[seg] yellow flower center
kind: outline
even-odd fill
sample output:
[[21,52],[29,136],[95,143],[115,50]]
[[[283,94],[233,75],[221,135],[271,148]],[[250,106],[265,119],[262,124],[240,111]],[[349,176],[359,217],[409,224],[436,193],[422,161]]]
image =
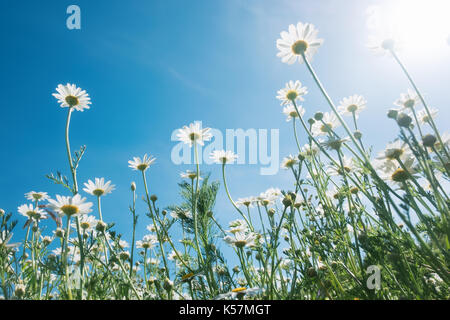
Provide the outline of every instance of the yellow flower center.
[[358,106],[354,104],[350,105],[347,107],[347,109],[348,111],[354,113],[352,112],[356,112],[358,110]]
[[393,173],[391,177],[393,181],[398,182],[403,182],[409,179],[409,173],[403,169],[401,168],[399,168]]
[[244,240],[239,240],[241,241],[236,241],[235,244],[235,246],[239,248],[243,248],[246,244],[247,242]]
[[88,222],[82,222],[80,225],[81,228],[86,230],[87,229],[91,226],[90,225]]
[[331,131],[332,125],[330,124],[325,123],[321,126],[320,130],[325,133],[327,133]]
[[98,197],[103,195],[104,194],[104,190],[102,189],[95,189],[93,192],[94,195]]
[[138,170],[143,171],[146,169],[147,169],[148,165],[144,163],[140,164],[137,166],[137,168]]
[[192,141],[194,141],[200,138],[200,135],[198,133],[192,132],[189,136]]
[[63,213],[69,216],[70,216],[79,212],[79,208],[77,206],[68,204],[69,205],[65,205],[60,208]]
[[292,101],[296,99],[298,96],[298,92],[295,90],[289,90],[286,95],[286,97],[287,99]]
[[79,101],[77,97],[70,95],[68,95],[65,99],[66,102],[70,107],[78,105]]
[[297,55],[299,55],[303,53],[307,50],[308,46],[307,42],[303,40],[298,40],[291,46],[292,52]]
[[404,107],[407,108],[413,108],[415,104],[415,101],[412,99],[410,99],[404,102]]
[[35,194],[32,194],[32,197],[36,200],[40,200],[42,197],[42,195],[37,193],[33,193]]
[[295,111],[291,111],[289,114],[290,116],[294,118],[298,116],[297,112]]
[[247,288],[245,287],[240,287],[238,288],[232,289],[232,292],[237,293],[237,292],[241,292],[247,290]]

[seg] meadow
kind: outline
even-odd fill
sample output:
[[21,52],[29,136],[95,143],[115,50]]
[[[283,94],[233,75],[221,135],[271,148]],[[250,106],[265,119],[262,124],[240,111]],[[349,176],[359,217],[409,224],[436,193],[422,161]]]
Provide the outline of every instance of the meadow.
[[[260,194],[249,197],[231,195],[227,186],[246,181],[228,181],[226,173],[238,156],[231,150],[215,150],[209,156],[222,170],[221,182],[213,181],[198,162],[198,147],[211,139],[210,128],[201,128],[198,123],[191,123],[178,130],[177,138],[194,150],[196,162],[190,170],[182,173],[177,192],[182,196],[179,204],[166,204],[158,202],[158,188],[152,189],[150,174],[156,164],[153,155],[129,157],[130,177],[141,181],[144,188],[138,190],[135,183],[130,184],[129,218],[133,221],[129,244],[115,229],[115,223],[102,214],[102,202],[114,196],[115,185],[101,177],[79,182],[76,174],[83,169],[84,146],[75,152],[70,146],[70,125],[73,112],[89,112],[91,101],[88,93],[74,84],[59,85],[53,94],[62,112],[67,112],[65,132],[61,132],[66,142],[67,174],[56,172],[46,177],[61,188],[60,194],[50,196],[46,191],[30,191],[25,194],[26,203],[16,208],[0,209],[0,298],[5,299],[66,299],[70,300],[155,299],[299,299],[357,300],[442,299],[450,299],[450,200],[448,190],[450,171],[450,135],[434,123],[439,110],[430,107],[397,53],[397,42],[390,38],[372,39],[368,49],[394,60],[409,89],[397,98],[387,116],[399,134],[387,142],[384,150],[375,150],[364,142],[364,135],[375,134],[358,127],[358,118],[367,106],[366,98],[357,94],[334,101],[315,71],[312,58],[323,42],[313,24],[299,22],[281,33],[276,43],[280,60],[294,68],[306,68],[323,96],[328,108],[307,119],[301,102],[308,100],[308,90],[300,80],[290,80],[276,93],[281,105],[280,110],[292,129],[293,153],[282,160],[282,168],[292,173],[291,190],[271,188]],[[223,188],[238,218],[223,226],[216,220],[215,203],[220,184]],[[26,234],[22,242],[11,241],[20,214],[26,218]],[[138,214],[146,217],[148,233],[140,239],[135,237]],[[220,250],[223,245],[231,246],[236,265]],[[54,229],[42,228],[42,220],[54,220]],[[136,201],[144,201],[147,209],[143,213],[136,210]]]

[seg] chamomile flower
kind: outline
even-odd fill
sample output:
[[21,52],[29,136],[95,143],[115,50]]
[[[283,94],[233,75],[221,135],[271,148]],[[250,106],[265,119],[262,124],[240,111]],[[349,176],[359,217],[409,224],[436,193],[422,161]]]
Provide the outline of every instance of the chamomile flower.
[[282,160],[281,168],[288,169],[292,169],[298,162],[299,161],[297,157],[292,155],[290,155],[286,157]]
[[[181,178],[186,179],[190,179],[192,180],[197,178],[197,173],[196,171],[186,170],[185,172],[181,172],[180,174]],[[199,180],[202,180],[201,176],[200,178],[199,176]]]
[[261,288],[256,287],[252,288],[240,287],[238,288],[232,289],[231,291],[223,294],[218,295],[215,299],[218,300],[232,299],[233,300],[237,298],[241,298],[246,299],[244,298],[254,297],[264,292]]
[[74,84],[67,83],[66,85],[59,84],[56,89],[57,93],[52,94],[58,101],[61,107],[66,107],[73,108],[78,111],[84,111],[84,109],[90,109],[89,104],[91,104],[90,98],[86,91],[79,88]]
[[175,219],[191,219],[193,218],[192,213],[188,210],[176,210],[174,211],[173,211],[169,214]]
[[407,89],[407,93],[403,93],[399,96],[401,97],[395,101],[394,104],[406,110],[414,108],[419,102],[419,98],[418,94],[414,91],[410,89]]
[[200,122],[196,122],[190,124],[178,130],[177,139],[191,146],[196,143],[203,146],[205,141],[209,141],[213,135],[210,133],[211,129],[207,128],[202,129]]
[[430,117],[425,109],[419,110],[417,114],[418,121],[422,124],[430,123],[432,119],[433,119],[437,116],[438,110],[434,108],[430,108],[429,111],[430,111],[431,119]]
[[[287,116],[286,120],[287,122],[290,121],[290,120],[298,117],[298,114],[294,106],[291,104],[292,105],[285,106],[283,109],[283,113]],[[297,107],[301,117],[302,116],[305,114],[305,109],[301,106],[299,106]]]
[[402,161],[404,168],[397,164],[392,161],[386,162],[381,166],[375,167],[380,178],[386,181],[402,185],[408,180],[413,178],[413,176],[417,171],[416,163],[414,158],[411,157]]
[[341,148],[342,144],[349,141],[351,139],[348,137],[340,138],[333,136],[328,136],[325,141],[320,144],[327,149],[332,150],[338,150]]
[[153,248],[156,243],[158,243],[157,237],[156,235],[152,235],[148,234],[150,235],[145,235],[142,240],[140,240],[136,241],[136,247],[139,248],[145,249],[149,249]]
[[224,238],[224,241],[238,248],[249,247],[258,245],[257,244],[257,234],[253,232],[240,231],[233,233],[232,237],[229,235]]
[[83,215],[92,212],[92,202],[85,202],[87,198],[82,198],[79,193],[74,196],[70,197],[56,195],[56,200],[52,199],[49,199],[50,207],[54,209],[60,216],[64,216],[64,215],[69,217]]
[[342,166],[340,165],[340,161],[336,159],[337,167],[335,164],[331,164],[329,168],[327,169],[326,173],[331,176],[335,176],[342,175],[344,170],[346,174],[355,173],[358,169],[355,163],[354,159],[348,156],[344,155],[342,158]]
[[115,185],[112,185],[110,180],[105,183],[104,178],[95,178],[95,183],[90,180],[89,179],[87,183],[84,183],[85,187],[83,190],[88,193],[95,196],[99,197],[110,193],[115,189]]
[[311,131],[314,136],[328,135],[329,134],[335,129],[340,126],[340,123],[338,119],[334,113],[325,112],[321,121],[315,121],[313,125],[312,126]]
[[366,108],[367,101],[365,100],[363,96],[355,94],[349,97],[343,98],[338,107],[338,111],[343,115],[348,116],[353,116],[354,113],[357,118],[357,116],[362,110]]
[[277,40],[276,44],[279,51],[277,56],[280,57],[283,63],[293,64],[298,60],[301,64],[303,61],[303,55],[309,60],[311,59],[323,42],[323,39],[317,38],[318,30],[311,24],[298,22],[296,26],[292,24],[289,25],[288,32],[284,31],[280,32],[281,39]]
[[287,83],[286,83],[285,87],[279,90],[278,92],[277,99],[281,100],[281,105],[287,105],[292,104],[292,102],[300,101],[304,101],[304,100],[303,96],[307,94],[308,92],[306,87],[303,87],[301,82],[297,80],[297,81],[293,82],[292,80]]
[[215,150],[210,154],[210,158],[216,163],[221,164],[232,163],[236,160],[238,156],[231,151],[227,150],[228,151],[222,150]]
[[41,219],[45,219],[47,216],[46,212],[39,208],[40,207],[35,207],[31,204],[24,204],[18,207],[18,212],[22,215],[30,219],[32,219],[32,218],[37,220]]
[[402,159],[411,157],[412,153],[408,145],[402,141],[401,140],[397,140],[391,143],[390,143],[386,146],[385,150],[379,153],[377,159],[384,160],[391,160]]
[[256,201],[255,197],[248,197],[244,198],[238,198],[237,202],[236,200],[236,205],[239,206],[245,206],[249,208],[253,207],[253,202],[254,204],[257,200]]
[[247,232],[249,229],[248,225],[245,221],[241,219],[237,219],[230,222],[229,225],[230,229],[226,231],[233,234],[240,232]]
[[33,201],[43,201],[48,199],[49,197],[47,193],[48,192],[39,192],[31,191],[25,194],[26,199]]
[[98,221],[97,220],[94,216],[89,215],[85,214],[87,215],[81,215],[79,219],[81,230],[82,228],[85,232],[89,233],[94,230],[96,226]]
[[133,169],[134,170],[144,171],[148,169],[151,164],[153,164],[156,159],[150,155],[149,157],[147,154],[145,154],[142,159],[139,157],[133,157],[133,160],[129,160],[128,163],[129,163],[129,167]]
[[375,35],[369,36],[367,47],[376,55],[390,55],[391,51],[397,51],[400,47],[400,45],[397,39],[391,34],[387,35],[381,36],[380,35],[376,36]]

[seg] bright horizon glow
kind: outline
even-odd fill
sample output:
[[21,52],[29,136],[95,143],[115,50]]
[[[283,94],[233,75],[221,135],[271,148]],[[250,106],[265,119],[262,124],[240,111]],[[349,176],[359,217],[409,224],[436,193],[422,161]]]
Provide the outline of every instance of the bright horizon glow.
[[450,21],[449,17],[450,11],[450,0],[397,0],[395,1],[388,1],[383,4],[369,7],[367,11],[368,17],[367,25],[370,31],[381,37],[393,37],[400,45],[401,51],[407,53],[409,57],[416,59],[427,59],[431,58],[435,59],[443,55],[447,55],[450,48]]

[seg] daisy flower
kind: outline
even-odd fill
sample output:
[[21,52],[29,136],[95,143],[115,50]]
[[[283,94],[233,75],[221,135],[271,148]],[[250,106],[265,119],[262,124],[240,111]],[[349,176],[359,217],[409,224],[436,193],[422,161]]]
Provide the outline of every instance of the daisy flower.
[[78,111],[84,111],[84,109],[90,109],[89,104],[91,104],[89,95],[85,91],[80,88],[76,87],[76,85],[67,83],[65,86],[60,84],[58,86],[56,89],[57,93],[52,94],[58,101],[61,107],[66,107],[73,108]]
[[290,169],[294,167],[298,162],[299,161],[297,157],[292,155],[290,155],[286,157],[282,160],[281,168],[288,169]]
[[316,155],[320,153],[320,147],[315,144],[306,144],[302,147],[301,151],[302,155],[306,156],[307,157],[311,157]]
[[247,197],[245,198],[238,198],[237,202],[236,200],[236,205],[241,206],[245,206],[249,208],[253,207],[253,203],[255,203],[256,199],[253,197]]
[[109,181],[105,183],[104,178],[95,178],[95,183],[90,180],[89,179],[87,183],[84,183],[84,184],[86,188],[83,189],[85,192],[98,197],[111,193],[115,188],[115,185],[111,185],[111,181]]
[[142,240],[140,240],[136,241],[136,247],[139,248],[145,249],[149,249],[153,248],[156,243],[158,243],[157,236],[155,235],[145,235]]
[[177,139],[191,146],[195,143],[197,143],[200,145],[204,145],[204,141],[209,141],[213,135],[210,133],[211,129],[207,128],[202,129],[200,122],[196,122],[190,124],[178,130]]
[[329,137],[323,142],[321,142],[321,145],[327,149],[332,150],[338,150],[341,148],[342,144],[349,141],[350,139],[349,137],[339,138],[338,138],[334,136]]
[[327,135],[333,130],[341,125],[338,119],[334,113],[325,112],[321,121],[315,121],[313,125],[312,126],[311,131],[314,136]]
[[400,47],[399,42],[393,38],[395,37],[390,36],[385,36],[383,37],[379,36],[375,36],[371,35],[373,36],[369,36],[367,47],[376,55],[382,56],[383,55],[389,55],[391,50],[393,51],[397,51]]
[[74,196],[70,197],[56,195],[56,200],[49,199],[50,207],[52,208],[62,216],[66,215],[67,217],[83,215],[91,212],[92,202],[85,202],[87,198],[82,198],[79,193]]
[[145,154],[142,159],[139,157],[133,157],[133,160],[129,160],[128,163],[129,163],[129,167],[133,169],[134,170],[144,171],[147,170],[150,165],[153,164],[156,159],[150,155],[151,156],[147,156],[147,154]]
[[282,100],[281,105],[288,105],[296,101],[304,101],[304,98],[302,96],[307,94],[308,92],[306,87],[302,87],[302,86],[301,82],[297,80],[298,81],[293,82],[292,80],[287,83],[286,83],[285,87],[279,90],[278,92],[277,99]]
[[33,201],[43,201],[48,199],[49,197],[47,193],[48,192],[39,192],[31,191],[27,193],[25,193],[26,200],[27,199]]
[[82,229],[89,233],[94,230],[96,226],[98,221],[97,220],[94,216],[88,215],[87,214],[85,215],[80,216],[79,220],[81,229]]
[[403,160],[404,168],[397,164],[392,161],[386,162],[381,166],[375,167],[381,179],[401,185],[408,180],[412,178],[417,171],[415,164],[415,159],[411,157],[410,158]]
[[429,116],[426,110],[424,109],[420,110],[417,114],[417,117],[420,123],[423,124],[430,123],[431,121],[431,119],[433,119],[437,116],[438,110],[434,108],[430,108],[430,112],[431,118]]
[[264,291],[260,288],[256,287],[252,288],[240,287],[238,288],[232,289],[231,291],[223,294],[218,295],[215,299],[218,300],[228,299],[245,298],[254,297],[262,293]]
[[43,210],[38,207],[35,207],[31,204],[24,204],[18,207],[18,212],[22,215],[30,219],[33,218],[37,220],[40,219],[44,219],[48,216],[47,215]]
[[224,238],[224,241],[239,248],[255,246],[257,245],[257,234],[253,232],[238,231],[238,232],[233,233],[232,237],[229,235]]
[[403,93],[399,96],[401,97],[395,101],[394,104],[404,109],[411,109],[415,107],[419,102],[419,97],[416,92],[410,89],[407,89],[407,93]]
[[[186,172],[181,172],[180,174],[181,178],[186,179],[190,179],[192,180],[197,178],[197,172],[189,170],[184,171]],[[199,180],[202,180],[201,176],[200,178],[199,176]]]
[[408,145],[402,141],[401,140],[397,140],[392,143],[390,143],[386,146],[385,150],[379,153],[377,159],[384,160],[391,160],[389,161],[395,160],[399,158],[402,159],[411,157],[412,153]]
[[[290,120],[298,117],[297,111],[293,105],[288,105],[283,108],[283,113],[287,116],[286,120],[287,122],[290,121]],[[305,109],[301,106],[299,106],[297,107],[301,117],[302,116],[305,114]]]
[[169,214],[175,219],[191,219],[193,218],[192,213],[188,210],[175,210],[177,211],[173,211]]
[[238,220],[231,221],[229,224],[230,229],[226,231],[233,234],[239,232],[248,232],[249,228],[246,222],[247,221],[245,221],[241,219],[236,219]]
[[[345,155],[342,158],[342,160],[343,168],[346,174],[354,173],[358,168],[357,167],[353,158]],[[338,166],[336,166],[333,164],[327,169],[326,173],[331,176],[335,176],[342,175],[343,171],[341,166],[339,160],[335,161],[337,162]]]
[[355,94],[349,97],[343,98],[338,107],[339,112],[343,115],[350,116],[354,114],[357,116],[362,110],[366,108],[367,101],[365,100],[363,96]]
[[227,150],[228,151],[222,150],[215,150],[210,154],[210,158],[216,163],[221,164],[232,163],[239,157],[231,151]]
[[323,43],[323,39],[318,39],[317,36],[318,30],[311,24],[298,22],[296,26],[292,24],[289,25],[288,32],[284,31],[280,32],[281,39],[277,39],[276,45],[279,51],[276,55],[281,58],[283,63],[293,64],[298,60],[301,64],[303,61],[303,54],[309,61],[316,52],[319,46]]

